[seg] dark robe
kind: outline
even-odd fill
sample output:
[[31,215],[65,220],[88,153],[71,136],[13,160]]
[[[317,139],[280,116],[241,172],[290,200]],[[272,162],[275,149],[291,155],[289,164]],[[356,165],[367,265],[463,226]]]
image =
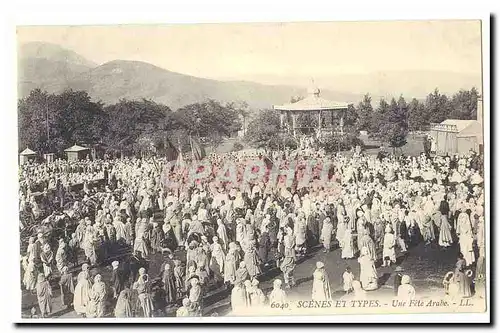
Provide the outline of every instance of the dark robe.
[[157,251],[161,251],[162,242],[164,238],[164,233],[162,229],[158,226],[155,226],[151,232],[150,241],[151,247],[155,252]]
[[271,241],[268,232],[263,232],[260,236],[258,244],[258,255],[262,263],[264,264],[268,262],[268,258],[269,250],[271,246]]
[[162,280],[165,292],[165,300],[167,305],[170,304],[175,303],[177,300],[177,289],[176,289],[174,273],[172,268],[170,268],[170,269],[163,272]]
[[399,223],[399,237],[404,240],[405,244],[407,244],[409,243],[409,239],[408,230],[405,221]]
[[73,301],[74,287],[73,277],[72,277],[71,273],[66,273],[62,275],[61,275],[59,283],[60,287],[61,295],[61,301],[64,306],[69,306],[71,305]]
[[68,254],[69,260],[74,266],[78,265],[78,255],[79,247],[78,240],[76,239],[71,239],[68,244],[68,250],[69,248]]
[[217,261],[212,259],[210,262],[210,267],[211,277],[215,285],[218,286],[222,283],[224,282],[224,278],[223,273],[220,272],[221,270],[220,266]]
[[439,207],[439,211],[440,211],[442,215],[444,215],[448,216],[450,210],[448,202],[446,200],[442,200]]
[[397,273],[394,278],[394,293],[397,297],[398,291],[398,289],[401,284],[402,276],[402,274],[398,273]]
[[175,286],[177,291],[177,295],[179,298],[182,294],[182,293],[185,288],[184,282],[185,280],[185,268],[181,265],[173,268],[174,274],[174,278]]
[[168,248],[172,253],[177,249],[178,245],[177,240],[175,237],[173,230],[172,229],[166,232],[162,241],[161,246],[163,248]]
[[124,289],[124,276],[123,271],[118,268],[117,269],[113,269],[111,279],[112,286],[114,290],[116,297],[118,297],[123,289]]
[[154,310],[160,312],[160,315],[163,315],[164,310],[167,305],[165,297],[165,290],[156,285],[152,288],[151,292],[151,296]]
[[466,263],[464,259],[459,259],[456,264],[456,268],[454,274],[454,282],[458,284],[458,288],[459,288],[458,292],[460,297],[465,298],[470,297],[472,296],[471,283],[470,278],[466,276],[465,272],[464,271]]
[[312,247],[318,244],[319,240],[319,236],[320,231],[319,226],[319,214],[314,214],[310,216],[309,217],[307,222],[306,239],[307,241],[308,247]]
[[44,280],[45,281],[38,282],[36,287],[37,297],[38,302],[41,312],[43,315],[47,315],[51,313],[52,307],[51,296],[52,298],[52,291],[50,285],[48,281]]
[[268,232],[271,245],[272,249],[276,247],[278,243],[278,239],[277,237],[279,229],[278,230],[279,223],[277,223],[272,220],[270,221],[272,222],[268,224]]

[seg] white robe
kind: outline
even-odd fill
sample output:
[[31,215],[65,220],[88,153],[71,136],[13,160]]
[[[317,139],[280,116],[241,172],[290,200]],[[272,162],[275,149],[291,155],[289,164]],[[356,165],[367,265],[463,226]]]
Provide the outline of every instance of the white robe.
[[324,269],[316,269],[313,274],[312,298],[313,301],[327,301],[331,300],[331,291],[328,276]]
[[246,309],[247,307],[247,299],[246,290],[243,286],[239,285],[237,285],[232,289],[231,294],[231,305],[233,313],[240,313]]
[[73,303],[75,312],[78,314],[86,314],[86,308],[90,302],[91,292],[91,285],[89,279],[88,272],[80,272],[77,279],[77,285],[75,286]]

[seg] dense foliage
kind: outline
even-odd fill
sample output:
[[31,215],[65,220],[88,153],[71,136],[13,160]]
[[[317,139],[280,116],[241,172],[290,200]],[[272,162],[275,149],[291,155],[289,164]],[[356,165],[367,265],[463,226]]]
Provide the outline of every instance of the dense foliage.
[[[224,105],[214,100],[187,105],[174,112],[167,106],[148,100],[121,100],[115,104],[105,106],[99,102],[94,102],[86,92],[69,90],[59,94],[50,94],[35,88],[28,97],[18,100],[19,132],[19,150],[29,147],[38,152],[60,152],[73,144],[99,144],[108,151],[132,154],[147,151],[161,152],[172,145],[189,150],[189,136],[199,137],[201,142],[214,149],[226,138],[245,128],[245,140],[256,147],[275,149],[285,147],[294,148],[297,144],[296,140],[280,131],[280,115],[278,111],[266,109],[251,113],[246,103],[229,103]],[[395,148],[403,146],[410,131],[427,130],[431,123],[439,123],[448,118],[461,119],[476,119],[478,90],[461,90],[450,98],[436,89],[423,100],[413,98],[408,103],[402,96],[390,100],[380,99],[374,106],[372,97],[367,93],[359,104],[350,106],[344,117],[344,138],[329,137],[324,143],[327,150],[348,149],[360,142],[356,138],[360,130],[366,130],[371,137]],[[299,117],[298,122],[314,126],[318,119],[312,114],[307,114]],[[293,102],[302,98],[294,97]]]
[[246,135],[248,140],[257,147],[262,148],[267,147],[269,143],[277,140],[278,138],[280,128],[280,114],[277,110],[272,110],[264,109],[259,112],[254,119],[249,122],[247,131]]
[[320,146],[328,153],[335,153],[341,151],[348,150],[357,146],[363,147],[364,145],[362,140],[358,138],[355,134],[351,133],[342,136],[344,137],[338,136],[332,136],[323,142]]
[[[429,94],[424,102],[414,98],[408,103],[402,95],[397,99],[393,98],[389,101],[385,99],[380,99],[377,105],[373,105],[373,98],[368,94],[364,95],[362,101],[355,106],[351,105],[345,113],[344,122],[344,131],[346,135],[342,138],[335,136],[326,139],[323,143],[324,148],[329,151],[337,151],[339,146],[342,150],[351,148],[361,143],[357,138],[358,131],[367,131],[370,137],[380,141],[390,147],[397,148],[405,145],[407,136],[410,131],[426,131],[431,123],[439,123],[448,118],[461,119],[476,119],[477,100],[479,96],[476,88],[469,90],[461,90],[450,98],[436,90]],[[274,146],[279,139],[279,112],[271,110],[262,110],[250,124],[247,138],[258,147]],[[307,124],[311,127],[317,126],[317,117],[313,114],[304,114],[299,116],[297,120],[298,124]],[[292,101],[301,100],[294,97]]]
[[90,97],[86,92],[68,90],[60,94],[49,94],[37,89],[18,102],[19,132],[19,148],[22,150],[27,147],[42,153],[51,152],[61,153],[65,149],[75,144],[84,145],[100,145],[110,152],[117,152],[131,154],[148,151],[160,152],[171,145],[189,147],[189,135],[199,136],[201,140],[216,145],[224,138],[241,129],[240,117],[242,111],[232,104],[224,105],[212,100],[188,105],[174,112],[167,106],[148,100],[121,100],[115,104],[105,106],[101,103],[92,102]]

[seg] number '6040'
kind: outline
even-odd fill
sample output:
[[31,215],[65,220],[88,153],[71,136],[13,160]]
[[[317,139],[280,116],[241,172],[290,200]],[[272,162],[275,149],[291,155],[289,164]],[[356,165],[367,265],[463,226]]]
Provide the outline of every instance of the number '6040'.
[[285,309],[288,308],[289,304],[288,303],[284,303],[274,302],[272,303],[271,304],[271,308],[281,309]]

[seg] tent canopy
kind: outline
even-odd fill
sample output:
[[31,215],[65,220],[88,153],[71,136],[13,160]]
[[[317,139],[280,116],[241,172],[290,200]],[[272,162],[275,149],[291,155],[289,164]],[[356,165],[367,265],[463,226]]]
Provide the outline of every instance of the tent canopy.
[[85,147],[79,146],[75,144],[75,145],[71,147],[66,149],[65,152],[77,152],[89,150],[91,149]]
[[20,155],[25,156],[32,156],[37,154],[37,153],[28,148],[27,148],[21,152]]
[[456,126],[456,128],[457,132],[461,132],[465,129],[474,124],[477,123],[477,120],[468,120],[448,119],[444,120],[446,121],[441,122],[441,124],[446,125],[451,125]]

